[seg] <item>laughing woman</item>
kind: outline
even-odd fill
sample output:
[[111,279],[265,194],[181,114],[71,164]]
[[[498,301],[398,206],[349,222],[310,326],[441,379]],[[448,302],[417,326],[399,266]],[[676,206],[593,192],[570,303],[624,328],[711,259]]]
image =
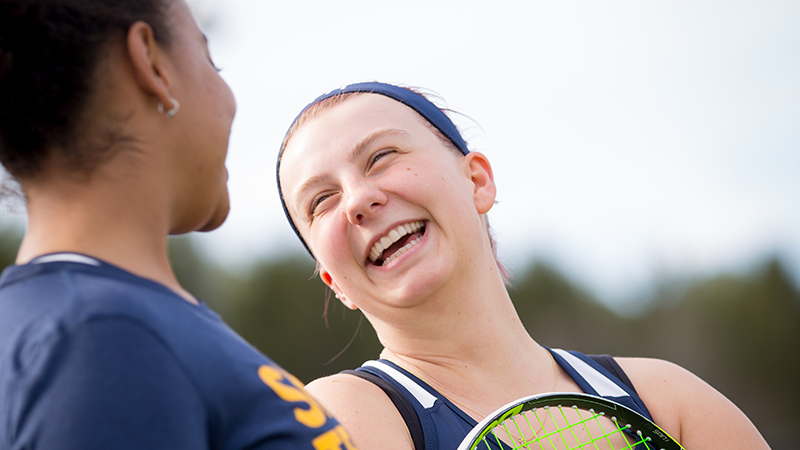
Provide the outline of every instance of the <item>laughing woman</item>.
[[318,262],[320,276],[347,308],[361,309],[375,329],[384,348],[379,361],[368,362],[354,373],[343,373],[316,380],[307,388],[350,429],[361,449],[430,450],[455,448],[475,422],[513,399],[544,392],[565,391],[605,395],[653,418],[664,429],[689,449],[767,448],[765,441],[744,414],[726,398],[688,371],[665,361],[636,358],[620,358],[597,361],[579,353],[547,349],[536,342],[523,327],[507,293],[485,217],[495,203],[495,185],[489,160],[479,152],[471,152],[448,116],[422,96],[408,89],[380,83],[361,83],[324,95],[307,107],[293,123],[283,143],[277,169],[279,189],[287,217],[302,242]]
[[215,313],[181,286],[169,265],[167,235],[218,228],[228,215],[226,155],[235,106],[234,97],[210,58],[206,40],[183,0],[3,0],[0,4],[0,162],[22,187],[27,203],[28,227],[14,266],[7,268],[0,279],[0,450],[183,449],[310,449],[348,441],[345,432],[307,395],[297,381],[231,331]]

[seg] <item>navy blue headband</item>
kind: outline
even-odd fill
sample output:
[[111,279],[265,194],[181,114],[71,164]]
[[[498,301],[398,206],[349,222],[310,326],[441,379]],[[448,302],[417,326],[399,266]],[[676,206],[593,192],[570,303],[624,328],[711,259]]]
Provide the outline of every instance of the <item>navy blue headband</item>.
[[[465,155],[469,153],[466,143],[454,124],[444,112],[423,96],[409,89],[379,82],[363,82],[349,85],[322,95],[306,106],[294,120],[289,129],[290,131],[297,121],[309,108],[318,103],[329,98],[348,93],[375,93],[391,98],[411,108],[421,115],[431,124],[441,132]],[[278,156],[276,171],[276,176],[279,195],[284,212],[292,228],[310,255],[314,257],[309,247],[302,237],[294,222],[287,208],[283,195],[280,182],[280,167],[282,154],[286,143],[285,137]]]

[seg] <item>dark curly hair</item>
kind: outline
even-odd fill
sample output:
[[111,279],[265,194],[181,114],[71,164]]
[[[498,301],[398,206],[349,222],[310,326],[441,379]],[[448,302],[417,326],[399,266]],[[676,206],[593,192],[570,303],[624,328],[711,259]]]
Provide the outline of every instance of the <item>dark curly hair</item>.
[[18,179],[34,176],[41,170],[43,161],[54,147],[64,149],[64,155],[72,166],[88,172],[98,157],[78,149],[68,149],[75,141],[80,118],[92,91],[93,76],[104,48],[112,39],[124,37],[131,25],[137,21],[144,21],[152,27],[156,40],[166,45],[170,42],[167,14],[173,0],[1,0],[0,5],[0,162],[12,176]]

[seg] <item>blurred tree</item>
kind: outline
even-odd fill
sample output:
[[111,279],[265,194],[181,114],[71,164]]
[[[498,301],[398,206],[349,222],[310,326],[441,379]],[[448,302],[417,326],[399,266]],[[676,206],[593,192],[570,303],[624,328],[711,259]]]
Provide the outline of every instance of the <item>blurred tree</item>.
[[204,254],[196,243],[197,238],[190,235],[182,235],[180,236],[170,236],[168,243],[168,249],[171,263],[176,276],[182,285],[196,297],[206,302],[208,306],[224,317],[231,318],[233,311],[227,298],[230,293],[236,291],[235,287],[238,281],[236,276],[212,263],[210,258]]
[[[234,304],[236,328],[244,337],[306,383],[319,376],[360,365],[363,360],[377,357],[380,347],[374,332],[366,320],[360,320],[360,311],[353,312],[345,309],[338,301],[331,301],[328,313],[327,327],[323,317],[326,292],[327,288],[317,279],[311,279],[314,269],[313,263],[306,258],[291,258],[286,260],[265,262],[257,265],[239,285],[231,298]],[[348,346],[347,350],[331,364],[324,365]]]
[[16,227],[7,225],[0,222],[0,271],[9,265],[14,263],[23,235],[23,231]]
[[697,282],[687,290],[681,302],[670,309],[658,311],[638,320],[658,324],[652,330],[658,338],[653,355],[674,361],[692,371],[719,390],[744,410],[766,437],[773,448],[793,448],[794,443],[789,441],[790,431],[800,429],[800,414],[794,406],[800,399],[800,312],[800,295],[778,259],[773,259],[754,272],[743,276],[724,275]]
[[620,348],[626,336],[631,335],[636,324],[615,315],[603,306],[584,290],[576,286],[552,268],[541,262],[535,262],[508,290],[523,323],[534,338],[543,345],[568,349],[575,349],[588,353],[608,353]]

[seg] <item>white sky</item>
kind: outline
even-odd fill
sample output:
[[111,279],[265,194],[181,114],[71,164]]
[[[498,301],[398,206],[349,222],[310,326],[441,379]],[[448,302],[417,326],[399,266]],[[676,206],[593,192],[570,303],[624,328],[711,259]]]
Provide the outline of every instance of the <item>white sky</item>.
[[212,56],[236,95],[238,106],[228,157],[232,211],[225,226],[200,238],[215,259],[233,265],[301,249],[282,215],[274,182],[274,157],[285,130],[300,109],[319,94],[352,82],[379,80],[429,88],[442,96],[449,106],[479,123],[462,122],[474,149],[487,153],[494,166],[499,202],[490,214],[505,261],[518,268],[534,257],[547,259],[606,299],[631,296],[658,275],[742,269],[770,254],[781,254],[800,278],[800,1],[782,1],[442,1],[337,1],[203,0],[198,14],[211,41]]

